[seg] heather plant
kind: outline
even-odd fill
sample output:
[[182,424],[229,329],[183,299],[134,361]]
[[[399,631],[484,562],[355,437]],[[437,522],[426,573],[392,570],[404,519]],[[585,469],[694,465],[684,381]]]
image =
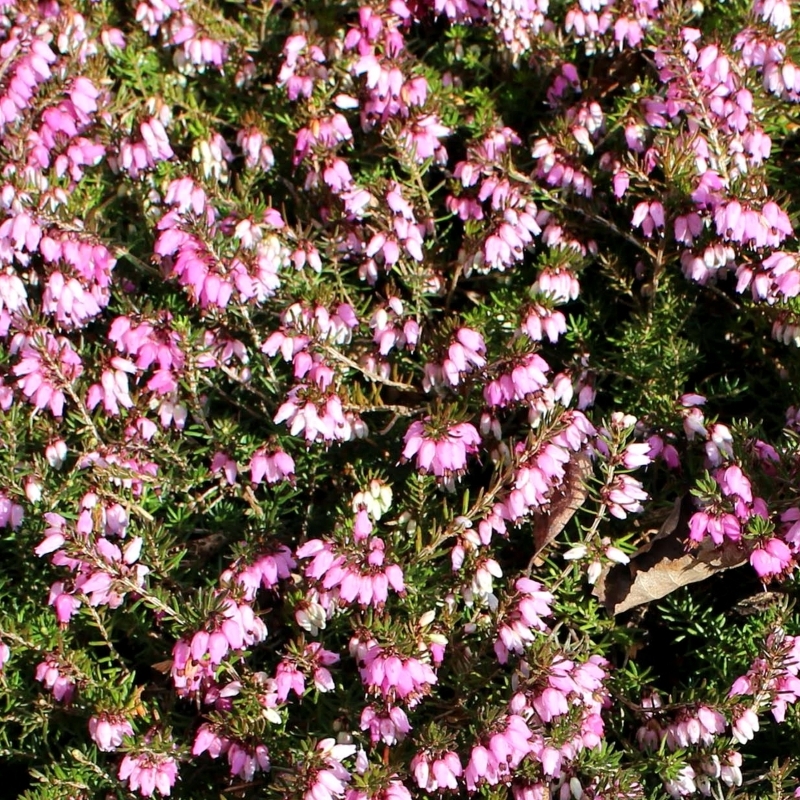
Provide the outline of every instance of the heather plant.
[[500,0],[281,0],[0,1],[0,752],[5,796],[40,800],[137,797],[401,800],[434,797],[593,800],[704,797],[749,800],[800,797],[800,617],[795,610],[800,546],[800,267],[797,243],[800,82],[800,21],[788,0]]

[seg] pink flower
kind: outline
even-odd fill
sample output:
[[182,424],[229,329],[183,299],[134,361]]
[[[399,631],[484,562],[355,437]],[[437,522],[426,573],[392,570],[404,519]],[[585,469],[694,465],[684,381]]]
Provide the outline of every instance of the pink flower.
[[197,692],[205,682],[209,682],[214,676],[216,667],[224,661],[230,651],[238,651],[264,640],[267,635],[266,625],[247,603],[237,603],[229,597],[222,601],[222,612],[209,621],[209,630],[197,630],[189,641],[180,639],[173,648],[173,663],[171,672],[176,692],[184,698]]
[[649,465],[652,461],[650,454],[652,447],[650,442],[632,443],[627,446],[622,454],[622,461],[626,469],[634,469]]
[[430,665],[414,657],[403,657],[374,644],[366,650],[359,665],[359,670],[363,682],[370,692],[381,695],[390,702],[395,698],[405,701],[410,707],[416,705],[424,694],[428,693],[431,686],[437,683],[438,679]]
[[467,790],[473,793],[481,784],[495,785],[510,778],[512,773],[532,750],[531,740],[533,735],[522,716],[513,714],[506,717],[504,728],[489,737],[473,748],[464,775]]
[[133,729],[129,721],[120,715],[103,712],[89,719],[89,729],[90,735],[101,751],[113,751],[122,744],[124,736],[133,736]]
[[754,734],[759,730],[759,721],[755,712],[749,708],[739,709],[732,724],[732,736],[741,744],[745,744],[754,738]]
[[699,214],[695,212],[676,217],[674,223],[674,235],[676,240],[690,247],[703,231],[703,221]]
[[281,581],[289,578],[292,570],[296,565],[289,548],[284,545],[275,545],[269,550],[243,566],[236,565],[236,580],[245,590],[245,600],[250,601],[254,599],[259,588],[274,589]]
[[410,767],[418,786],[426,792],[431,793],[446,790],[458,790],[459,780],[463,773],[463,768],[458,756],[455,752],[445,751],[435,754],[423,751],[418,753],[412,758]]
[[52,692],[55,699],[68,705],[73,699],[76,687],[72,675],[72,669],[52,655],[48,655],[45,660],[37,665],[35,676],[36,680],[42,682],[46,688]]
[[643,510],[642,501],[648,499],[648,495],[644,490],[640,482],[627,475],[618,475],[609,487],[603,489],[602,494],[609,511],[612,515],[623,520],[629,513],[638,513]]
[[251,481],[255,484],[259,484],[265,479],[270,485],[294,477],[295,463],[293,458],[287,453],[280,449],[268,450],[262,448],[254,452],[251,458],[249,469],[250,469]]
[[303,674],[298,667],[292,660],[285,658],[276,666],[275,679],[276,695],[279,703],[285,703],[291,691],[298,697],[302,697],[305,690],[305,679]]
[[702,541],[703,535],[708,534],[716,545],[722,544],[726,537],[732,541],[740,541],[742,534],[742,525],[735,515],[728,513],[717,515],[701,511],[693,515],[690,519],[690,538],[694,541]]
[[664,733],[667,747],[672,751],[701,743],[709,747],[713,742],[715,737],[725,733],[727,723],[723,715],[719,711],[700,704],[696,709],[685,709],[678,714],[676,719],[668,725]]
[[156,789],[161,795],[169,796],[178,776],[178,768],[175,759],[170,756],[159,753],[127,753],[120,764],[118,776],[121,781],[127,781],[131,791],[138,791],[142,797],[151,797]]
[[206,752],[213,758],[217,758],[222,754],[226,753],[231,743],[229,739],[220,733],[213,727],[209,723],[202,724],[196,734],[192,749],[192,755],[196,756]]
[[357,602],[363,606],[371,605],[380,608],[387,602],[389,588],[399,593],[405,593],[405,587],[402,569],[395,563],[386,564],[384,541],[377,537],[368,535],[355,539],[361,553],[354,553],[352,547],[340,552],[336,544],[319,539],[311,539],[298,549],[296,555],[298,559],[312,558],[311,562],[305,567],[306,577],[319,582],[320,601],[326,603],[335,598],[338,602],[347,604]]
[[697,775],[693,767],[687,764],[680,769],[675,776],[670,779],[665,781],[665,788],[671,797],[676,799],[693,794],[697,791],[697,786],[695,782]]
[[43,329],[30,336],[19,334],[13,338],[10,348],[12,354],[19,354],[20,360],[12,369],[13,374],[19,378],[17,386],[37,410],[49,408],[54,417],[60,418],[63,414],[65,402],[65,386],[75,381],[83,371],[82,361],[66,338],[53,336],[50,332]]
[[750,555],[750,562],[760,578],[769,578],[779,575],[788,569],[794,559],[789,547],[781,539],[773,538],[753,550]]
[[270,761],[267,747],[263,744],[251,746],[234,741],[230,744],[227,754],[231,775],[237,777],[246,782],[251,782],[257,771],[270,771]]
[[509,653],[523,653],[527,645],[534,640],[533,629],[543,633],[549,629],[540,617],[552,615],[550,607],[553,601],[553,594],[542,590],[541,584],[526,578],[519,578],[514,585],[518,594],[517,602],[500,622],[494,648],[499,662],[503,664],[507,663]]
[[753,13],[771,25],[778,32],[789,29],[792,25],[791,6],[789,0],[756,0],[753,5]]
[[389,704],[385,709],[371,704],[363,709],[360,720],[361,730],[368,730],[373,744],[381,741],[390,746],[404,739],[411,729],[407,716],[404,710],[398,706]]
[[62,626],[66,626],[69,622],[71,618],[81,606],[81,600],[73,594],[75,593],[66,590],[63,583],[59,581],[52,584],[49,595],[48,604],[53,605],[56,613],[57,620]]
[[399,133],[398,141],[412,159],[420,163],[432,158],[438,163],[445,163],[447,159],[447,153],[440,140],[450,135],[451,130],[442,124],[436,115],[428,114],[409,122]]
[[362,422],[351,413],[345,414],[340,397],[336,394],[322,394],[315,389],[298,386],[289,391],[287,399],[279,408],[274,418],[275,423],[286,422],[292,435],[302,434],[308,443],[319,441],[329,443],[335,440],[347,441],[357,436],[365,436],[366,430]]
[[481,439],[476,429],[469,423],[459,423],[451,425],[433,423],[431,418],[427,417],[424,421],[414,421],[404,436],[405,445],[402,459],[407,460],[416,455],[417,468],[423,473],[431,473],[438,478],[450,478],[462,474],[465,470],[468,456],[477,452]]
[[0,492],[0,528],[5,528],[18,529],[22,523],[24,516],[24,508],[19,504],[13,501],[4,493]]
[[118,357],[113,357],[108,369],[103,370],[100,383],[92,385],[89,390],[86,403],[87,407],[92,410],[102,402],[104,410],[111,415],[116,416],[120,415],[120,406],[129,410],[134,404],[129,392],[128,374],[136,374],[137,368],[131,361]]
[[11,652],[7,644],[6,644],[0,640],[0,671],[2,671],[10,658]]
[[556,717],[567,713],[569,708],[567,698],[563,692],[548,685],[540,695],[533,700],[533,706],[539,715],[543,722],[548,723]]
[[483,391],[484,400],[491,407],[504,407],[532,399],[543,391],[548,383],[546,373],[550,371],[549,365],[537,354],[530,354],[509,366],[512,370],[503,374],[487,384]]
[[567,330],[566,319],[560,311],[546,308],[542,305],[536,303],[528,312],[521,326],[523,331],[534,341],[541,341],[546,337],[551,343],[555,343]]
[[381,789],[368,791],[354,788],[350,789],[345,796],[345,800],[411,800],[411,795],[409,791],[401,781],[394,775],[389,780]]
[[47,446],[45,453],[46,461],[55,469],[60,469],[65,462],[68,450],[66,443],[62,439],[58,439]]
[[448,347],[448,354],[442,364],[442,373],[451,386],[457,386],[463,377],[477,369],[481,369],[486,363],[484,356],[486,349],[482,336],[477,332],[469,328],[461,327],[456,332],[455,341]]
[[238,466],[234,460],[230,456],[223,452],[218,452],[213,455],[210,470],[214,473],[222,473],[227,484],[232,485],[237,482]]
[[636,206],[631,222],[631,227],[641,227],[645,237],[651,238],[655,230],[663,230],[665,222],[664,209],[662,205],[658,200],[651,202],[641,202]]
[[356,745],[344,744],[337,744],[333,738],[320,741],[314,752],[308,754],[308,779],[303,797],[306,800],[340,800],[345,794],[351,775],[341,762],[356,753]]

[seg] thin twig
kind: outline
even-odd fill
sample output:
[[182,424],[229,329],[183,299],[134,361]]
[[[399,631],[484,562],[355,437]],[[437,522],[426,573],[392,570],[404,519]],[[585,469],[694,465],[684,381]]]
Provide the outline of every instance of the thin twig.
[[400,382],[385,378],[369,369],[360,365],[348,357],[340,353],[333,348],[326,345],[322,345],[322,349],[326,354],[358,371],[366,377],[375,382],[388,386],[408,391],[418,391],[417,387],[411,384]]

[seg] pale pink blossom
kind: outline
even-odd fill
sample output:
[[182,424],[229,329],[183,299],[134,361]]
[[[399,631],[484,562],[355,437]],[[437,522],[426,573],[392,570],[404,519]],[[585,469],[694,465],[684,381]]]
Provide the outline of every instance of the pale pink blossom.
[[113,751],[121,745],[125,736],[133,736],[133,729],[129,721],[122,715],[102,712],[89,718],[89,733],[101,751]]
[[417,468],[424,473],[431,473],[439,478],[458,476],[465,471],[468,456],[477,452],[481,439],[476,429],[469,423],[463,423],[435,425],[429,416],[423,421],[414,421],[406,432],[403,459],[407,460],[415,456]]
[[178,768],[177,763],[173,757],[160,753],[138,753],[129,752],[123,759],[119,767],[118,776],[121,781],[127,781],[131,791],[137,792],[143,797],[151,797],[156,790],[163,796],[169,796],[178,776]]

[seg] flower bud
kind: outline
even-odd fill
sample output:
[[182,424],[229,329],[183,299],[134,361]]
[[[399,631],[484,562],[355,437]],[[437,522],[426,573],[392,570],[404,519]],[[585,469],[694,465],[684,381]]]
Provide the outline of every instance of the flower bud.
[[429,610],[422,615],[419,620],[419,627],[426,627],[430,625],[434,621],[435,617],[435,610]]
[[46,458],[51,467],[55,469],[60,469],[64,464],[68,450],[65,442],[61,438],[47,447],[45,453]]
[[31,477],[26,483],[25,488],[25,494],[30,503],[38,503],[42,496],[42,491],[41,484]]

